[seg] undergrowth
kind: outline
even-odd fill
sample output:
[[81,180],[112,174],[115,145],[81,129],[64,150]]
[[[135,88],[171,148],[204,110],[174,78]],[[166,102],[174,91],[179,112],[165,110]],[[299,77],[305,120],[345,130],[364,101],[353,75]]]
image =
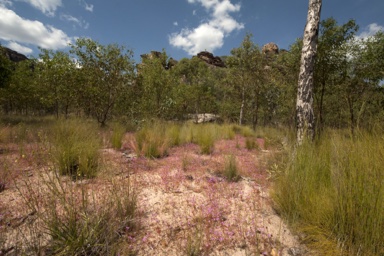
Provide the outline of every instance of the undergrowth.
[[324,136],[314,143],[307,143],[298,148],[283,174],[276,180],[273,196],[279,210],[289,221],[293,225],[306,235],[304,241],[314,248],[327,255],[384,255],[384,249],[384,136],[380,133],[373,134],[361,133],[351,138],[339,132],[328,131],[328,135]]

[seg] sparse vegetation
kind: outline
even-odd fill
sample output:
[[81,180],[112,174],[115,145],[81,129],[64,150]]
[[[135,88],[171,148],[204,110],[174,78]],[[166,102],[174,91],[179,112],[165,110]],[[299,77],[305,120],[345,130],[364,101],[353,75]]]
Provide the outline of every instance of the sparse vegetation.
[[[300,39],[280,54],[265,54],[252,40],[252,35],[247,34],[240,46],[225,58],[225,68],[211,68],[197,57],[173,63],[165,51],[152,53],[136,66],[133,62],[133,52],[118,45],[103,45],[88,38],[79,38],[69,52],[42,50],[39,58],[12,63],[0,53],[0,119],[0,254],[29,255],[108,255],[155,254],[161,250],[192,255],[229,254],[243,253],[249,255],[278,255],[286,253],[292,238],[284,239],[289,232],[282,222],[277,223],[279,231],[274,233],[266,227],[274,222],[263,211],[280,220],[269,207],[268,190],[273,185],[275,206],[309,246],[326,255],[383,255],[384,221],[384,140],[382,128],[384,121],[383,59],[384,33],[380,32],[365,40],[356,38],[358,27],[353,19],[340,26],[332,17],[321,23],[314,77],[314,118],[317,123],[316,141],[301,146],[293,145],[296,123],[295,102],[302,43]],[[209,113],[223,123],[195,124],[199,113]],[[20,203],[22,196],[26,204]]]

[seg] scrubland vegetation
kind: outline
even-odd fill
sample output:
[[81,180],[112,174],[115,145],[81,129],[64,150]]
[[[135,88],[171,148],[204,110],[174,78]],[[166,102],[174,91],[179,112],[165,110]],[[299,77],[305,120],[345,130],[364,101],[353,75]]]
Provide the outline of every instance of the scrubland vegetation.
[[[297,146],[294,138],[296,93],[301,45],[299,40],[279,54],[265,54],[247,35],[241,45],[225,58],[226,68],[211,67],[197,58],[183,59],[170,68],[168,55],[164,52],[155,58],[146,58],[137,66],[133,63],[132,52],[118,45],[102,45],[89,39],[79,39],[69,53],[42,50],[39,59],[12,64],[1,55],[0,77],[0,255],[235,255],[384,255],[384,137],[383,132],[384,110],[383,69],[384,39],[382,31],[364,41],[355,37],[358,27],[353,20],[339,26],[333,18],[321,23],[314,81],[315,111],[317,132],[315,141]],[[220,117],[216,123],[196,124],[189,120],[191,113],[211,113]]]

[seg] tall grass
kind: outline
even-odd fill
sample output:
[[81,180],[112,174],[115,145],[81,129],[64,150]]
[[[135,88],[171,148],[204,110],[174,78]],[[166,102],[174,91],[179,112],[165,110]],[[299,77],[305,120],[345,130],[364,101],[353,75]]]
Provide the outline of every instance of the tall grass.
[[168,151],[170,147],[170,143],[169,138],[165,135],[167,135],[167,125],[162,122],[151,122],[139,130],[135,135],[135,148],[138,154],[142,154],[146,157],[151,158],[160,158],[168,155]]
[[52,128],[50,136],[53,147],[52,154],[55,165],[61,175],[68,175],[75,179],[78,178],[91,178],[96,176],[99,169],[99,150],[101,147],[101,141],[96,124],[84,122],[77,120],[63,120],[57,122]]
[[314,144],[306,144],[298,148],[296,153],[284,173],[276,182],[273,195],[279,211],[294,225],[306,234],[306,241],[313,247],[326,255],[383,255],[384,249],[384,136],[380,134],[361,134],[353,138],[348,137],[336,132],[330,132]]
[[112,132],[110,140],[111,140],[112,147],[115,149],[121,149],[123,141],[123,138],[125,134],[126,130],[125,126],[117,122],[112,125]]
[[239,174],[239,168],[237,163],[236,158],[234,155],[230,155],[227,159],[225,163],[225,166],[222,174],[223,174],[226,179],[231,182],[235,182],[239,181],[241,177]]

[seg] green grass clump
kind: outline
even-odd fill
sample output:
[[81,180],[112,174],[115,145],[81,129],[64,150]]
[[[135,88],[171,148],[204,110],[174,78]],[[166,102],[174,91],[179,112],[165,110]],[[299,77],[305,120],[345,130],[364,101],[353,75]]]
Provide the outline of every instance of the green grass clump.
[[245,145],[248,150],[258,149],[259,147],[259,145],[258,145],[256,140],[254,139],[256,138],[250,137],[246,137]]
[[232,155],[227,158],[224,169],[222,173],[227,180],[231,182],[235,182],[239,181],[241,177],[240,178],[239,172],[239,168],[236,161],[236,157]]
[[98,134],[98,128],[95,124],[84,122],[77,120],[64,120],[62,121],[58,121],[56,125],[53,126],[51,134],[51,141],[53,145],[53,150],[52,154],[55,165],[61,175],[70,175],[73,179],[82,178],[91,178],[96,176],[99,170],[99,161],[100,157],[99,150],[101,147],[101,141]]
[[307,234],[307,241],[313,247],[326,255],[383,255],[384,251],[384,156],[384,137],[379,134],[360,134],[353,138],[349,138],[336,132],[328,132],[328,134],[315,143],[302,145],[297,151],[284,173],[278,178],[274,187],[274,198],[278,208],[288,219],[291,223]]
[[112,127],[111,142],[113,148],[117,149],[121,149],[123,141],[123,137],[124,137],[126,131],[125,127],[121,124],[119,123],[115,123]]
[[151,158],[159,158],[167,156],[170,145],[169,139],[166,135],[167,127],[165,123],[159,122],[154,122],[145,126],[138,131],[135,135],[136,144],[135,146],[138,154],[142,154],[146,157]]
[[213,153],[214,147],[215,142],[217,138],[217,126],[215,125],[209,124],[205,124],[197,127],[196,126],[195,141],[200,147],[201,154],[209,154]]
[[247,126],[233,125],[232,126],[232,130],[237,134],[239,134],[245,137],[253,137],[255,136],[255,132],[254,131],[251,127]]

